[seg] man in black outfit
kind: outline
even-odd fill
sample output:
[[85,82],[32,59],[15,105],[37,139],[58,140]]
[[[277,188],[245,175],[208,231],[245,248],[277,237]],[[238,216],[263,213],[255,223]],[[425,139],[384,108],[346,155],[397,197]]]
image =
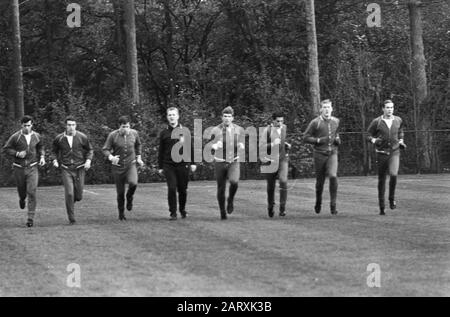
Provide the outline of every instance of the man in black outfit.
[[[159,173],[165,175],[168,188],[168,200],[170,216],[170,220],[177,220],[177,191],[178,197],[179,211],[182,218],[186,218],[187,214],[186,208],[187,194],[187,190],[189,178],[189,168],[193,173],[197,169],[193,161],[193,157],[192,144],[189,129],[179,124],[179,109],[170,106],[167,110],[168,127],[160,133],[159,154],[158,159]],[[178,142],[182,147],[183,151],[187,149],[189,153],[172,153],[173,148]]]

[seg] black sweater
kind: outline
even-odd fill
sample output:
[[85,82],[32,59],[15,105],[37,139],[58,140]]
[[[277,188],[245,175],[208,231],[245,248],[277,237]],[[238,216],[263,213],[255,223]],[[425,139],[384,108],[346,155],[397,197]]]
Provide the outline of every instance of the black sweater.
[[[165,129],[161,131],[159,138],[159,144],[158,165],[159,169],[163,168],[164,164],[176,165],[181,164],[190,164],[194,165],[194,153],[193,144],[191,136],[189,129],[179,124],[175,128],[169,125]],[[185,155],[189,155],[189,159],[185,160],[181,157],[178,163],[172,156],[172,150],[173,146],[180,142],[184,142],[183,150],[178,153],[183,157],[184,151],[182,151],[187,148],[191,152]],[[172,132],[176,129],[174,136],[176,138],[172,138]]]

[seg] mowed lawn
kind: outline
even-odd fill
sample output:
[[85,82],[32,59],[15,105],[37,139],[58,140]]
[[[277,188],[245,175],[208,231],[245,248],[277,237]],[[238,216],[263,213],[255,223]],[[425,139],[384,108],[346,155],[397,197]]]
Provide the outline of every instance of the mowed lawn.
[[[329,215],[327,189],[324,198],[324,208],[320,215],[314,214],[314,179],[290,180],[287,217],[269,219],[266,212],[265,181],[241,181],[235,203],[235,211],[227,221],[221,221],[217,207],[215,182],[190,182],[188,200],[188,218],[169,222],[165,183],[141,184],[136,194],[134,211],[127,214],[128,222],[117,221],[114,185],[87,186],[83,201],[76,205],[77,226],[68,226],[64,203],[63,187],[39,187],[38,192],[38,211],[35,228],[25,228],[26,212],[18,209],[18,200],[15,188],[0,188],[0,296],[364,296],[450,296],[450,174],[417,176],[400,176],[398,184],[398,209],[382,217],[377,214],[376,177],[352,177],[339,179],[338,207],[338,216]],[[67,265],[77,263],[81,269],[81,288],[67,287]],[[367,285],[369,263],[379,264],[381,271],[381,286],[372,288]]]

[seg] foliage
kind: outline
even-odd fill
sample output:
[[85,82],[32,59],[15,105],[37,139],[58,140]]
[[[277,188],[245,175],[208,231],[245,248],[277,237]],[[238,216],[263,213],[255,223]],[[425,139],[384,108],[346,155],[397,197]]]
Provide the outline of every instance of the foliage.
[[[290,135],[295,145],[291,160],[301,175],[311,175],[310,147],[302,143],[302,132],[312,117],[307,93],[308,81],[304,2],[296,0],[172,0],[135,0],[138,59],[142,102],[138,105],[130,104],[126,91],[126,74],[120,18],[112,1],[77,0],[82,8],[82,27],[71,29],[66,26],[66,5],[74,1],[34,0],[25,2],[20,6],[26,112],[37,117],[36,129],[42,131],[48,144],[63,128],[61,121],[69,113],[79,116],[80,129],[90,135],[96,148],[94,172],[88,173],[88,183],[111,182],[109,171],[101,153],[101,148],[108,132],[115,128],[118,114],[129,114],[144,140],[144,158],[147,164],[140,174],[143,181],[161,180],[155,173],[158,133],[165,124],[165,109],[172,105],[180,106],[183,124],[192,127],[194,118],[202,118],[204,127],[220,124],[220,112],[226,106],[231,105],[236,110],[236,120],[245,127],[266,125],[272,111],[279,109],[285,112]],[[381,100],[388,98],[394,99],[397,114],[403,117],[408,129],[416,128],[410,78],[410,66],[408,12],[405,1],[382,2],[382,28],[366,27],[366,2],[324,0],[316,3],[316,12],[322,97],[333,99],[335,115],[341,119],[343,132],[362,132],[373,117],[379,115]],[[429,98],[416,115],[428,117],[435,128],[450,129],[449,103],[450,25],[450,4],[443,0],[423,5]],[[2,119],[6,117],[11,100],[9,10],[3,3],[0,13],[0,34],[0,112]],[[344,158],[340,168],[343,174],[361,173],[362,142],[354,144],[350,158]],[[0,155],[0,184],[10,183],[6,159]],[[1,119],[0,128],[2,145],[6,137],[17,125]],[[213,177],[212,167],[204,164],[195,177],[204,179]],[[59,182],[52,168],[42,172],[45,184]],[[247,177],[259,177],[257,167],[248,163],[243,174]],[[437,154],[444,160],[448,159],[443,148],[445,142],[440,142]],[[410,151],[408,161],[414,162],[414,153]]]

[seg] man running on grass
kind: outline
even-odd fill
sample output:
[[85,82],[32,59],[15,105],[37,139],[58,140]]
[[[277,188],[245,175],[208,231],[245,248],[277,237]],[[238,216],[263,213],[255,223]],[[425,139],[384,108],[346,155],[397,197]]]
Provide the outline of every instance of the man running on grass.
[[[179,110],[174,107],[167,108],[167,116],[168,126],[160,134],[159,151],[158,162],[159,168],[158,172],[165,175],[168,188],[168,200],[170,216],[170,220],[177,220],[177,191],[178,193],[178,202],[180,214],[183,219],[187,217],[186,205],[187,197],[187,190],[189,179],[189,170],[195,173],[196,167],[193,161],[193,156],[192,145],[189,131],[179,123]],[[182,150],[190,148],[191,154],[187,163],[179,152],[180,160],[174,158],[172,154],[173,147],[177,142],[187,146]]]
[[19,205],[22,210],[26,205],[25,201],[28,196],[28,218],[26,224],[27,227],[33,227],[37,201],[36,195],[36,191],[38,184],[38,166],[45,166],[45,153],[41,137],[39,134],[32,130],[33,124],[33,117],[26,115],[21,120],[21,124],[22,128],[11,136],[3,148],[4,152],[14,160],[13,165],[19,198]]
[[65,119],[66,131],[60,134],[54,139],[53,146],[53,166],[56,168],[61,168],[61,175],[65,191],[65,202],[68,218],[71,225],[75,224],[74,207],[75,203],[82,200],[83,191],[86,171],[90,169],[93,156],[93,149],[87,136],[81,132],[76,130],[77,124],[74,117],[70,116]]
[[[212,147],[214,151],[215,170],[217,185],[217,198],[219,206],[221,218],[223,220],[227,219],[227,213],[230,214],[234,211],[234,198],[237,191],[240,174],[240,165],[238,151],[245,148],[243,138],[245,137],[243,128],[232,123],[234,119],[234,110],[230,107],[226,107],[222,112],[222,123],[213,129],[211,134],[215,136]],[[228,200],[225,196],[227,180],[230,182]],[[227,205],[225,207],[225,201],[227,201]]]
[[119,220],[123,221],[126,220],[125,213],[125,187],[128,182],[128,190],[126,194],[126,207],[129,212],[133,207],[133,199],[138,183],[138,177],[136,164],[143,166],[144,164],[141,158],[141,143],[138,132],[130,127],[130,119],[126,116],[122,116],[118,119],[120,128],[109,134],[103,148],[103,153],[112,164],[112,171],[116,187],[119,216]]
[[311,121],[306,130],[304,138],[307,143],[313,144],[314,148],[314,161],[316,176],[316,201],[314,209],[317,214],[321,212],[323,187],[327,176],[329,177],[330,205],[331,214],[335,215],[338,213],[336,206],[338,183],[337,179],[338,159],[338,147],[341,143],[338,132],[339,126],[339,119],[332,116],[332,102],[328,99],[321,101],[320,115]]
[[375,145],[377,158],[378,174],[378,196],[380,215],[385,215],[385,191],[387,174],[390,174],[389,189],[389,203],[390,209],[396,209],[395,191],[397,182],[397,178],[400,160],[400,149],[406,148],[404,141],[403,123],[401,118],[393,115],[394,111],[394,103],[390,100],[386,100],[382,107],[383,115],[373,120],[368,129],[368,140]]

